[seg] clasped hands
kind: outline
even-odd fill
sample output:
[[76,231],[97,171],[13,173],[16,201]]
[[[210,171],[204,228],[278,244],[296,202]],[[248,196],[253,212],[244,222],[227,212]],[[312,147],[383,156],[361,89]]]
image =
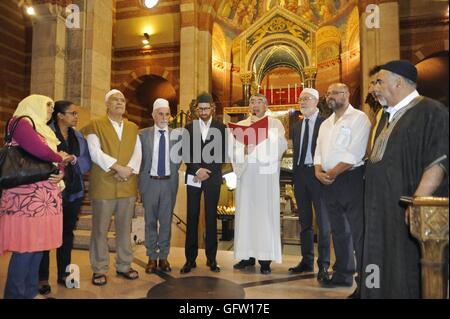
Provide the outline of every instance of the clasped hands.
[[331,185],[335,180],[337,176],[336,175],[333,171],[334,170],[330,170],[327,172],[322,172],[324,171],[318,172],[315,173],[316,177],[322,184],[327,185]]
[[210,177],[209,175],[211,172],[211,171],[205,168],[200,168],[197,172],[193,179],[194,182],[202,182]]
[[115,171],[114,177],[117,181],[122,182],[123,182],[127,181],[129,177],[133,174],[132,168],[131,168],[127,166],[122,166],[116,163],[110,168]]

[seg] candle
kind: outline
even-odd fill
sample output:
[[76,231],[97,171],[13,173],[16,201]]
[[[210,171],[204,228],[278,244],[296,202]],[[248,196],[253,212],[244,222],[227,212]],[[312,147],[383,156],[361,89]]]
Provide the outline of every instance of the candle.
[[297,87],[297,83],[294,84],[295,90],[295,103],[299,102],[298,101]]
[[288,104],[290,104],[290,85],[289,83],[287,87],[288,89]]
[[271,103],[269,104],[273,104],[273,86],[271,83],[270,87],[271,85]]

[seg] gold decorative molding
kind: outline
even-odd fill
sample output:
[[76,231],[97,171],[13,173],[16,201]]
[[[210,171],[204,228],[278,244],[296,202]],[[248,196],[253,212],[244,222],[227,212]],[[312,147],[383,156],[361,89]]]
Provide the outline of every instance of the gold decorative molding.
[[[298,104],[288,104],[284,105],[273,105],[269,106],[269,110],[273,112],[284,111],[295,110],[300,111],[300,108]],[[245,106],[244,107],[240,106],[236,106],[234,107],[224,107],[223,109],[223,113],[226,114],[245,114],[249,113],[249,107]]]
[[250,84],[254,77],[254,74],[251,72],[245,72],[240,73],[240,78],[243,84]]
[[438,197],[400,197],[402,202],[408,204],[410,231],[413,237],[417,239],[421,248],[422,257],[421,259],[422,285],[422,297],[426,299],[442,299],[446,298],[445,294],[443,273],[444,259],[444,248],[448,245],[449,235],[449,202],[448,198]]
[[288,20],[280,15],[276,15],[267,23],[263,25],[256,31],[247,38],[247,43],[249,49],[254,45],[263,39],[264,37],[275,34],[290,34],[297,38],[298,38],[308,45],[308,47],[312,47],[312,37],[310,31],[297,24],[293,22]]
[[174,46],[154,47],[150,47],[149,49],[139,48],[117,49],[116,48],[113,52],[113,57],[116,58],[129,57],[136,56],[166,54],[171,53],[175,54],[179,54],[180,50],[180,46],[178,45],[172,45]]

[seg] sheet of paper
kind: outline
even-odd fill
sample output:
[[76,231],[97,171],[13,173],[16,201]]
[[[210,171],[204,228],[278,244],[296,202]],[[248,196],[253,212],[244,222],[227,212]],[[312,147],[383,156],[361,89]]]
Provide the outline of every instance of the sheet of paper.
[[196,182],[192,179],[194,179],[194,175],[188,174],[187,177],[187,183],[185,183],[189,186],[191,186],[199,188],[201,187],[201,182],[199,181]]

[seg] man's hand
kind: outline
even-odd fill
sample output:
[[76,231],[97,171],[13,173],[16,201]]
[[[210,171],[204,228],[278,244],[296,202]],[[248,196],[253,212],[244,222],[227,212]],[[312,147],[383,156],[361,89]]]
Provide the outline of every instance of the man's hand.
[[209,178],[209,173],[210,175],[211,171],[205,168],[201,168],[197,171],[196,175],[193,180],[195,181],[193,182],[197,182],[199,181],[203,182],[205,180]]
[[327,173],[323,172],[316,172],[315,174],[317,179],[323,184],[326,185],[331,185],[334,181]]
[[120,176],[117,172],[114,176],[115,179],[119,182],[123,182],[126,181],[122,178]]
[[48,178],[49,182],[50,182],[54,184],[58,184],[63,178],[64,176],[64,172],[60,170],[59,174],[54,174],[50,175],[49,180]]
[[127,181],[128,179],[132,174],[132,170],[130,167],[126,166],[122,166],[116,163],[110,168],[114,170],[115,170],[117,174],[123,181]]

